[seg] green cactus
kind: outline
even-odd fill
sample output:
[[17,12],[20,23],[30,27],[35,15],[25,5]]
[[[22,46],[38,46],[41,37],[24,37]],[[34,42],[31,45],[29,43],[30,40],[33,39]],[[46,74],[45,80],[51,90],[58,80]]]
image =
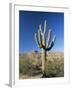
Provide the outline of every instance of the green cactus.
[[46,52],[51,50],[54,45],[56,40],[56,36],[54,36],[52,42],[51,41],[51,30],[49,30],[48,35],[48,39],[46,41],[46,25],[47,21],[45,19],[44,26],[44,32],[42,32],[42,29],[40,24],[39,27],[38,34],[35,33],[35,39],[37,44],[40,49],[42,49],[42,70],[44,74],[44,70],[46,61]]

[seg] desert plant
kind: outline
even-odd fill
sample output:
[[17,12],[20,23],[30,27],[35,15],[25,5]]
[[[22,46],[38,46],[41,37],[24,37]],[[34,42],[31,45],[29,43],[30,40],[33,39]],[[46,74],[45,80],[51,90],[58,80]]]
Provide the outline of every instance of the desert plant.
[[19,70],[20,74],[29,76],[33,76],[41,72],[41,71],[38,66],[33,64],[33,61],[29,60],[25,60],[21,59],[19,62]]
[[64,63],[63,59],[57,60],[59,59],[55,59],[52,61],[47,61],[45,67],[45,72],[44,70],[45,74],[45,77],[63,77],[64,75]]
[[[46,61],[46,52],[51,50],[54,45],[54,44],[56,40],[56,36],[54,36],[52,42],[51,41],[51,30],[49,30],[48,35],[48,40],[46,40],[46,23],[47,21],[45,19],[44,26],[44,32],[42,32],[42,28],[40,23],[39,27],[38,34],[35,33],[35,39],[39,48],[42,49],[42,71],[44,74],[44,70]],[[47,41],[47,42],[46,43],[46,41]]]

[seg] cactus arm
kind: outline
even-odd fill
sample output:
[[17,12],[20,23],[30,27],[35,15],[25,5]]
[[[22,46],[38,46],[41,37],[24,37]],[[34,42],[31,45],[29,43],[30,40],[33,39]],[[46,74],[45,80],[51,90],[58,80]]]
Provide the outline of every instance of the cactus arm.
[[38,37],[41,48],[42,48],[42,35],[41,32],[42,34],[41,30],[38,30]]
[[42,31],[41,24],[39,26],[39,30],[40,42],[42,48],[42,46],[43,42],[42,44],[43,40],[42,39],[43,35]]
[[46,50],[46,51],[50,51],[54,45],[53,41],[48,49],[47,47]]
[[38,30],[38,39],[40,43],[40,30]]
[[40,33],[41,41],[42,48],[45,44],[45,37],[44,39],[45,35],[42,31],[41,24],[39,26]]
[[44,34],[43,32],[44,36],[44,44],[46,48],[46,27],[47,21],[45,19],[44,26]]
[[53,40],[50,46],[48,47],[50,48],[46,48],[46,52],[47,51],[51,50],[54,45],[56,40],[56,36],[54,36]]
[[46,46],[46,48],[48,48],[50,43],[51,37],[51,28],[48,33],[48,38]]
[[42,48],[42,33],[40,29],[40,42]]
[[45,51],[46,47],[46,43],[44,42],[46,42],[44,36],[44,34],[42,34],[42,47]]
[[44,28],[44,36],[46,32],[46,25],[47,21],[45,19]]
[[43,35],[41,25],[40,23],[39,28],[39,29]]
[[38,30],[38,41],[41,47],[41,41],[40,30]]
[[35,34],[35,39],[37,44],[39,48],[41,48],[38,37],[36,33]]
[[56,40],[56,36],[54,36],[53,41],[55,45]]

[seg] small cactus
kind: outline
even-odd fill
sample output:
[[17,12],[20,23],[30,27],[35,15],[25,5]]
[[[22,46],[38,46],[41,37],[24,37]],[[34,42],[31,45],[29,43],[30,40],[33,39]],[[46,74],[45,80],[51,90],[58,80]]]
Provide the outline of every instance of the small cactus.
[[[42,71],[44,72],[45,64],[46,63],[46,52],[51,50],[54,45],[56,40],[56,36],[54,36],[52,42],[51,42],[51,30],[49,30],[49,32],[48,32],[48,39],[46,40],[46,23],[48,22],[45,20],[45,22],[44,22],[44,32],[42,32],[41,24],[39,26],[38,34],[35,33],[35,39],[38,46],[40,49],[42,49]],[[47,41],[47,42],[46,42]]]

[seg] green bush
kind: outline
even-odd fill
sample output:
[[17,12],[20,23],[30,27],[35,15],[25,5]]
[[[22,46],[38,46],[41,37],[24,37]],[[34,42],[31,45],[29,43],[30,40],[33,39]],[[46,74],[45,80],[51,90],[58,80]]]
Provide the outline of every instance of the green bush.
[[19,63],[19,72],[24,75],[27,75],[32,76],[36,74],[37,74],[38,71],[40,71],[37,65],[33,64],[34,62],[30,60],[20,60]]
[[46,77],[63,77],[64,75],[64,64],[63,60],[56,60],[52,61],[47,61],[45,67],[45,71],[44,72]]

